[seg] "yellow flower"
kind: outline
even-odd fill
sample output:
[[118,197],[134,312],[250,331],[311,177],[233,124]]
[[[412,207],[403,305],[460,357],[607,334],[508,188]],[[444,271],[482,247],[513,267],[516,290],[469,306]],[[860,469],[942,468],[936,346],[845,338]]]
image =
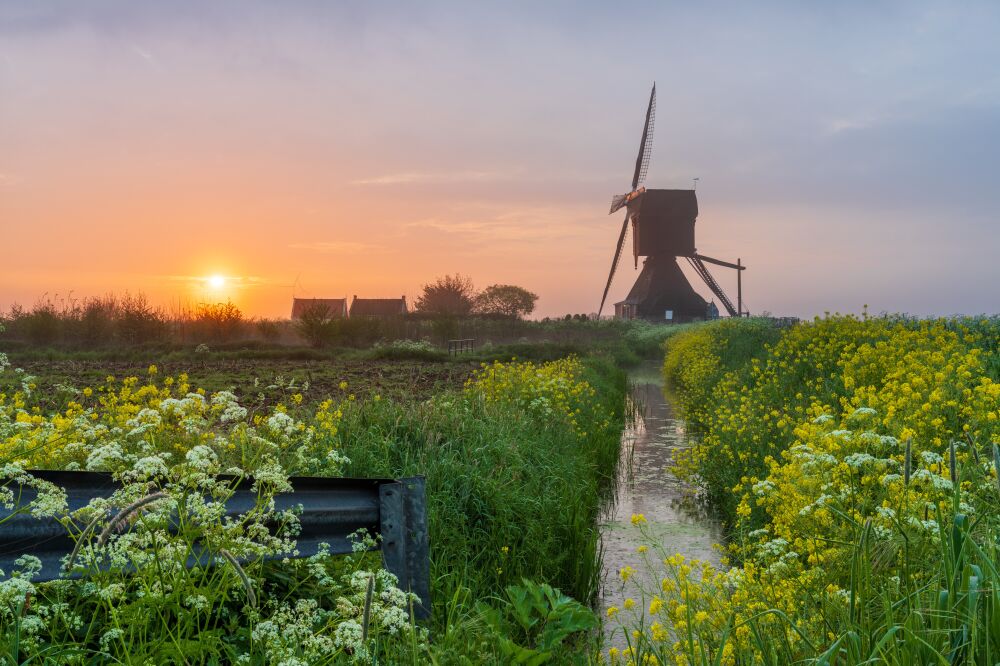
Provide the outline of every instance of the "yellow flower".
[[654,615],[660,612],[663,607],[663,601],[657,596],[651,600],[649,607],[649,614]]
[[626,610],[628,610],[634,607],[635,603],[634,599],[630,598],[626,598],[624,601],[623,605]]
[[637,526],[641,524],[645,524],[647,522],[646,518],[644,514],[638,513],[640,514],[631,514],[631,523],[633,526]]
[[158,369],[156,365],[155,364],[151,364],[148,369],[148,374],[151,375],[156,375],[158,371]]
[[619,608],[616,606],[609,606],[606,612],[608,617],[610,618],[614,618],[617,614],[619,612]]

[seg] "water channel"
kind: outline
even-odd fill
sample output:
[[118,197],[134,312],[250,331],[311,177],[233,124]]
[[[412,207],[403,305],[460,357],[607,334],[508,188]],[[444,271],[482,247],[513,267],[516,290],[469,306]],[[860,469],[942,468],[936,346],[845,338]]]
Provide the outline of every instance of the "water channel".
[[[630,524],[632,514],[643,514],[647,521],[648,531],[666,552],[718,563],[720,554],[713,546],[721,542],[722,533],[719,525],[702,506],[693,501],[690,488],[670,471],[676,454],[689,445],[684,421],[678,417],[663,391],[663,384],[658,364],[646,364],[630,373],[631,401],[636,413],[623,432],[616,493],[613,501],[606,506],[600,522],[603,559],[601,607],[602,615],[610,605],[622,608],[625,597],[637,597],[635,580],[646,589],[658,589],[663,566],[649,570],[637,548],[645,543],[638,530]],[[606,647],[625,647],[625,640],[615,621],[606,622],[605,637]],[[618,571],[627,566],[634,567],[636,579],[623,585]],[[650,558],[656,567],[657,558]]]

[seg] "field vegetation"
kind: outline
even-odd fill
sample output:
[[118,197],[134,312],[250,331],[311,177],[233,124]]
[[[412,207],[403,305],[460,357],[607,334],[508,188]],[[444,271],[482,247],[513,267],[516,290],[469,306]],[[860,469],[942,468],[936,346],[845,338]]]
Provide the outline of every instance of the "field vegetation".
[[[907,318],[829,316],[779,332],[762,320],[728,320],[685,330],[667,341],[664,373],[697,439],[681,469],[719,512],[729,531],[723,570],[670,553],[668,544],[649,544],[646,564],[659,571],[659,588],[635,591],[649,612],[643,616],[613,608],[631,647],[608,656],[615,663],[740,664],[863,664],[994,664],[1000,661],[1000,375],[1000,323],[995,319],[912,320]],[[637,529],[645,529],[643,516],[633,517]]]
[[[151,357],[141,348],[100,351],[12,349],[13,366],[0,373],[0,504],[37,515],[58,517],[79,546],[66,560],[67,578],[50,583],[32,582],[39,565],[28,555],[0,576],[0,664],[45,663],[213,664],[434,663],[588,663],[598,649],[593,603],[600,569],[596,516],[614,476],[624,409],[625,380],[617,362],[657,350],[664,334],[638,325],[615,347],[592,322],[574,322],[579,329],[596,331],[589,353],[564,356],[577,345],[529,343],[464,359],[396,360],[404,344],[353,352],[272,348],[197,351],[183,347]],[[289,475],[396,477],[415,474],[427,476],[432,576],[432,620],[422,627],[409,619],[410,598],[381,567],[364,534],[354,556],[284,559],[295,548],[296,515],[275,512],[269,498],[286,489]],[[69,514],[62,491],[30,475],[30,469],[110,470],[123,484],[121,492]],[[235,521],[224,520],[217,509],[234,488],[222,473],[254,481],[258,504]],[[211,553],[212,566],[186,568],[193,547]],[[12,489],[35,485],[39,499],[22,505]],[[522,349],[538,359],[513,358]]]

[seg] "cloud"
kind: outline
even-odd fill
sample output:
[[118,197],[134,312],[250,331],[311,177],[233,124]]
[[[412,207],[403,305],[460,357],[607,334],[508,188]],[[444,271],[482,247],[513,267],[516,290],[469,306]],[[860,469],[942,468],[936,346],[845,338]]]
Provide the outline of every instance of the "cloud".
[[579,234],[582,228],[581,219],[586,219],[587,213],[576,213],[563,207],[526,207],[501,210],[491,213],[482,211],[459,220],[451,220],[437,217],[427,218],[408,223],[404,226],[409,229],[422,229],[448,235],[463,237],[463,242],[490,244],[553,240],[562,240]]
[[[226,289],[241,289],[267,286],[274,283],[266,278],[255,276],[240,276],[224,275],[225,282],[224,285]],[[203,287],[207,285],[210,276],[206,275],[166,275],[162,276],[155,276],[173,282],[181,282],[192,286]]]
[[860,115],[860,116],[836,118],[826,123],[824,130],[824,134],[829,135],[833,135],[848,131],[863,130],[871,128],[880,122],[879,118],[873,115]]
[[289,244],[288,248],[301,249],[324,253],[354,253],[381,249],[381,246],[359,242],[345,241],[319,241],[315,242]]
[[461,171],[457,172],[405,172],[352,180],[350,185],[364,186],[422,184],[440,184],[486,182],[493,182],[510,178],[510,174],[504,174],[500,172],[482,171]]

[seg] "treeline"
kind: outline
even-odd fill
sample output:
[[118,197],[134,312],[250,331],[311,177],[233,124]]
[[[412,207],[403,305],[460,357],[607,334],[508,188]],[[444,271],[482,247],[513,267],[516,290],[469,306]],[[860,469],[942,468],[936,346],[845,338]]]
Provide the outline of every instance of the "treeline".
[[628,349],[642,357],[656,356],[660,343],[667,334],[677,328],[616,320],[593,320],[582,314],[532,321],[501,313],[479,314],[474,311],[462,315],[439,312],[417,311],[398,318],[333,318],[328,316],[306,317],[301,321],[249,318],[233,303],[216,303],[168,312],[153,305],[141,294],[123,294],[74,300],[44,297],[29,308],[15,305],[0,316],[0,350],[37,349],[95,350],[132,347],[191,348],[206,344],[210,349],[241,349],[251,347],[308,346],[320,349],[371,347],[379,343],[389,345],[403,341],[417,341],[429,347],[445,348],[449,339],[474,339],[477,348],[493,345],[546,342],[567,347],[625,343]]
[[79,299],[41,298],[30,309],[14,304],[6,314],[0,315],[0,340],[21,343],[39,347],[68,347],[88,349],[115,346],[141,346],[175,343],[224,343],[238,340],[257,339],[278,342],[288,325],[277,320],[247,318],[238,307],[231,303],[207,303],[168,314],[164,309],[151,304],[143,294],[126,293]]

